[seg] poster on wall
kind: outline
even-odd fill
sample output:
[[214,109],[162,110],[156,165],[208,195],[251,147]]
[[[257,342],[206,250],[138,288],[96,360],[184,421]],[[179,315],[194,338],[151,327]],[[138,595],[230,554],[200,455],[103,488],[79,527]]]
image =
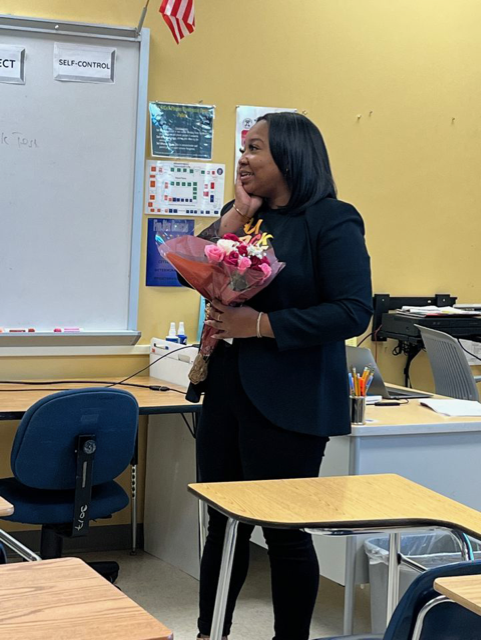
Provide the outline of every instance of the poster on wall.
[[152,155],[157,157],[198,159],[203,160],[212,160],[213,129],[213,122],[215,115],[215,107],[207,105],[194,105],[159,102],[150,102],[149,107],[151,130],[151,143]]
[[146,172],[145,199],[145,214],[150,215],[192,216],[199,217],[219,216],[224,200],[225,164],[191,162],[157,161],[147,161]]
[[54,79],[58,81],[98,83],[114,83],[116,49],[108,47],[55,43],[54,46]]
[[[237,168],[241,154],[240,149],[244,147],[245,138],[249,130],[255,123],[258,118],[266,113],[279,112],[296,112],[298,109],[288,108],[258,107],[254,106],[238,105],[236,108],[236,123],[235,146],[235,167]],[[234,174],[234,182],[236,176]]]
[[25,48],[18,45],[0,45],[0,82],[14,84],[25,84]]
[[170,239],[184,235],[193,235],[195,220],[167,219],[149,218],[148,223],[147,249],[146,266],[146,286],[182,286],[179,282],[177,278],[175,269],[161,256],[157,247],[159,243],[165,242]]

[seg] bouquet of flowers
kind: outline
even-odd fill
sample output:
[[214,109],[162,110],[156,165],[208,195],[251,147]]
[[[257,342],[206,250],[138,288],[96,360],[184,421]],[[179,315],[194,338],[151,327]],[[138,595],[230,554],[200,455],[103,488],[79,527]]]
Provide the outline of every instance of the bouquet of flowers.
[[[158,247],[160,253],[192,287],[208,300],[218,299],[225,305],[240,306],[269,284],[285,265],[276,259],[273,249],[259,244],[260,236],[254,236],[247,241],[230,232],[215,242],[188,235],[165,241],[159,238]],[[204,325],[199,353],[189,375],[190,380],[196,384],[206,379],[209,359],[219,341],[212,336],[218,331],[210,326]]]

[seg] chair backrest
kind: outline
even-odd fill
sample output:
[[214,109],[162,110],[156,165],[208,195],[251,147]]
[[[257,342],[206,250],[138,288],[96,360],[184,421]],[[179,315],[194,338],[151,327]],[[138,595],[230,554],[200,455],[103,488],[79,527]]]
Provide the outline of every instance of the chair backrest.
[[462,399],[479,401],[479,395],[477,386],[464,352],[456,338],[442,332],[416,325],[420,332],[428,355],[435,382],[436,394]]
[[11,467],[14,475],[22,484],[39,489],[74,489],[76,480],[76,459],[75,448],[78,435],[95,435],[97,447],[93,467],[93,484],[97,485],[114,479],[127,467],[133,456],[137,431],[139,409],[135,397],[125,390],[96,387],[58,392],[39,400],[24,415],[17,430],[11,453]]
[[[411,640],[418,613],[425,604],[439,595],[433,588],[434,580],[441,577],[472,575],[481,574],[481,561],[473,561],[446,565],[429,570],[419,575],[409,587],[396,608],[382,640]],[[426,616],[420,640],[466,640],[479,640],[481,636],[481,617],[459,605],[448,602],[439,605],[429,611]]]

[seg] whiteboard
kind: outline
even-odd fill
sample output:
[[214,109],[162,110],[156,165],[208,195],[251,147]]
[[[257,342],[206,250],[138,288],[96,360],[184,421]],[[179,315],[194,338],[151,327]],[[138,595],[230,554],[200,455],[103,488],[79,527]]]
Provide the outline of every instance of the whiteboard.
[[[0,84],[0,328],[31,327],[38,332],[52,332],[55,327],[80,327],[87,333],[127,333],[136,331],[138,296],[143,177],[147,109],[148,29],[139,35],[131,29],[7,17],[0,17],[0,43],[25,46],[25,84]],[[53,57],[54,43],[114,47],[116,51],[115,82],[110,84],[54,81]]]

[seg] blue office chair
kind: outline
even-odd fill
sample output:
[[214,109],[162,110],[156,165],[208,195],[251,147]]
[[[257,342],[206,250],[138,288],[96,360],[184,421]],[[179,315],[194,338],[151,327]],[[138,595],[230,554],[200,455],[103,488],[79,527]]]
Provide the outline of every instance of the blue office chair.
[[[435,579],[443,577],[473,575],[481,574],[481,561],[472,561],[446,565],[428,570],[417,577],[403,596],[395,610],[384,635],[361,634],[361,635],[324,638],[318,640],[412,640],[416,621],[424,606],[439,596],[433,587]],[[419,640],[475,640],[479,640],[481,636],[481,617],[454,603],[446,601],[430,609],[426,614]]]
[[[125,390],[94,387],[55,393],[36,402],[24,415],[17,430],[11,454],[11,466],[14,477],[0,479],[0,496],[15,505],[14,514],[3,519],[21,523],[42,525],[40,549],[42,559],[61,557],[64,538],[87,535],[90,520],[106,518],[129,505],[129,498],[123,488],[113,480],[125,470],[133,456],[136,440],[139,410],[135,397]],[[100,572],[114,581],[119,567],[113,563]]]

